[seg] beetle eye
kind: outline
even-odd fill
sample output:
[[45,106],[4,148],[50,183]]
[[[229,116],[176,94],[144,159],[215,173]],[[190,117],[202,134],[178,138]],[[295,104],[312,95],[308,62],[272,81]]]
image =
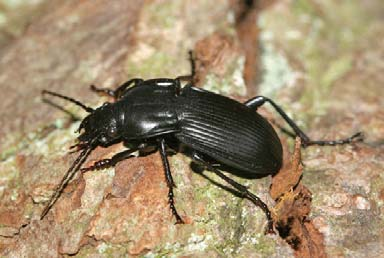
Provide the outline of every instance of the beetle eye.
[[103,136],[100,137],[100,142],[104,143],[104,144],[108,142],[108,141],[107,137]]
[[113,126],[109,128],[108,131],[108,135],[111,137],[115,137],[117,134],[117,128],[114,126]]

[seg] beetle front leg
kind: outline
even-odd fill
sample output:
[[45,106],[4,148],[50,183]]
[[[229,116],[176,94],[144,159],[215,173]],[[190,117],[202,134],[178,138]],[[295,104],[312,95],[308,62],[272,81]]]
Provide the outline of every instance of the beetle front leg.
[[114,90],[106,88],[99,88],[93,85],[90,86],[90,90],[95,92],[99,94],[103,94],[115,98],[113,99],[117,100],[123,95],[124,91],[132,85],[136,85],[140,84],[143,80],[139,78],[134,78],[124,83]]
[[254,204],[262,209],[265,214],[267,218],[268,223],[266,232],[271,234],[275,233],[273,227],[273,221],[270,210],[269,209],[267,205],[258,197],[252,193],[244,186],[232,179],[228,177],[208,162],[203,159],[198,153],[194,152],[192,156],[192,158],[196,161],[200,163],[204,166],[210,171],[214,173],[237,190],[241,195],[242,197],[247,199],[254,203]]
[[162,161],[165,172],[166,179],[167,181],[167,185],[169,189],[168,196],[170,208],[174,217],[176,218],[176,224],[184,224],[184,222],[178,213],[175,207],[174,201],[174,197],[173,188],[175,185],[171,174],[170,167],[167,157],[166,151],[165,140],[161,138],[158,142]]
[[79,170],[84,173],[85,172],[93,170],[98,170],[108,168],[113,166],[117,164],[118,162],[123,160],[127,158],[133,154],[131,153],[133,153],[139,150],[138,146],[137,148],[133,148],[116,154],[109,159],[104,159],[97,161],[92,165],[88,167],[82,168]]
[[275,110],[279,113],[292,129],[295,135],[288,133],[290,136],[294,137],[299,136],[302,141],[302,146],[305,147],[312,145],[318,145],[322,146],[327,145],[332,146],[337,145],[348,144],[354,142],[362,141],[364,137],[361,131],[349,137],[344,139],[332,140],[311,140],[297,125],[284,111],[283,109],[270,99],[263,96],[257,96],[245,102],[244,104],[255,111],[261,106],[267,102],[271,104]]

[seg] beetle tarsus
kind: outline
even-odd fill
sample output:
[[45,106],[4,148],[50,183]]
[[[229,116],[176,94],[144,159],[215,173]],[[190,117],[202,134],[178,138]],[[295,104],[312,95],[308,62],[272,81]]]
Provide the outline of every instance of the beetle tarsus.
[[175,206],[173,189],[175,186],[174,181],[171,174],[170,167],[167,157],[165,142],[165,141],[162,137],[158,142],[161,157],[163,165],[165,171],[165,175],[167,183],[167,185],[169,189],[168,196],[168,201],[171,211],[173,215],[176,219],[176,224],[184,224],[184,222],[178,213]]
[[258,197],[249,191],[246,186],[242,185],[234,180],[230,178],[225,175],[219,170],[206,161],[196,152],[194,152],[192,156],[194,160],[200,163],[204,166],[210,171],[214,173],[226,182],[236,189],[240,193],[242,197],[247,199],[254,203],[254,204],[262,209],[266,216],[268,222],[267,226],[266,233],[275,233],[273,227],[274,223],[272,218],[271,213],[267,205]]
[[305,141],[301,144],[305,147],[313,145],[326,146],[331,146],[348,144],[356,142],[359,142],[364,140],[364,136],[362,132],[359,132],[349,137],[344,139],[334,140],[326,140],[314,141],[308,140],[310,141]]
[[174,196],[172,188],[169,188],[168,198],[169,198],[168,202],[171,210],[172,211],[172,215],[174,216],[176,220],[175,224],[184,224],[184,222],[183,220],[177,212],[177,211],[174,204]]

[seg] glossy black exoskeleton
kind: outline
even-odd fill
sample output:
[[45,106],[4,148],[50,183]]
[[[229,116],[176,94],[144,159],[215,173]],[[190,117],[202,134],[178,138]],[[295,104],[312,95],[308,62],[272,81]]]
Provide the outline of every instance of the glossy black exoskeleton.
[[[315,145],[332,145],[348,143],[362,139],[360,132],[346,139],[334,141],[311,141],[285,113],[282,109],[271,100],[262,96],[255,97],[243,103],[193,86],[190,83],[181,88],[180,78],[172,79],[165,78],[148,80],[136,79],[128,81],[115,90],[91,88],[95,92],[107,94],[116,100],[112,103],[106,103],[97,109],[93,109],[71,98],[47,90],[42,93],[66,99],[80,106],[90,113],[80,124],[77,148],[81,152],[77,159],[69,169],[42,213],[42,219],[59,197],[64,188],[78,170],[85,171],[113,166],[119,161],[130,156],[134,152],[149,148],[159,150],[161,155],[169,190],[169,202],[171,210],[178,224],[183,222],[174,205],[173,196],[173,189],[174,185],[167,157],[167,141],[171,139],[187,147],[192,150],[192,158],[197,162],[216,174],[232,186],[241,196],[250,200],[264,210],[268,220],[268,231],[273,232],[273,225],[269,208],[256,196],[249,192],[247,188],[228,177],[219,170],[217,165],[222,165],[237,170],[236,174],[244,177],[251,178],[272,175],[278,172],[282,165],[282,145],[275,131],[269,122],[256,112],[258,107],[268,101],[291,127],[294,131],[294,135],[300,137],[304,146]],[[101,160],[86,168],[79,169],[89,154],[98,145],[106,146],[121,141],[131,144],[131,148],[115,155],[110,159]]]

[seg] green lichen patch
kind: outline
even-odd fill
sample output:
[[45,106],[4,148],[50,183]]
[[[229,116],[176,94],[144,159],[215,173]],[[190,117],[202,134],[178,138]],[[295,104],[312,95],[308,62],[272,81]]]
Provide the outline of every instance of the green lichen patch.
[[203,87],[208,90],[211,91],[228,96],[232,95],[236,95],[245,96],[246,94],[246,89],[245,84],[242,73],[244,66],[245,59],[243,55],[233,59],[227,66],[224,76],[219,77],[218,75],[211,73],[207,74],[205,83],[204,83]]

